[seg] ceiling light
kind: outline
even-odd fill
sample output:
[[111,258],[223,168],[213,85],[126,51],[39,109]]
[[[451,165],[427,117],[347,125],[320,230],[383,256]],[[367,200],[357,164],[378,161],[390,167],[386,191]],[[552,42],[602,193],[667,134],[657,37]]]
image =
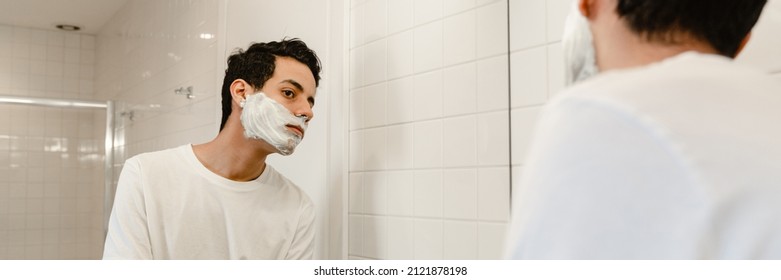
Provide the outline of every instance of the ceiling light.
[[57,28],[61,30],[68,31],[77,31],[81,30],[81,27],[73,25],[65,24],[57,24],[56,27]]

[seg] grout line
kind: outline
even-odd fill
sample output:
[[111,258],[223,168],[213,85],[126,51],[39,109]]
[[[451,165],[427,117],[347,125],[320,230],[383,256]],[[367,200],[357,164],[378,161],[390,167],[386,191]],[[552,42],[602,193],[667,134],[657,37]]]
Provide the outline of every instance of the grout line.
[[[348,131],[351,132],[356,132],[380,128],[386,128],[396,126],[400,126],[409,124],[413,124],[427,122],[436,121],[443,120],[441,121],[464,117],[485,115],[488,114],[503,112],[509,109],[494,109],[494,110],[478,112],[470,113],[465,113],[453,115],[425,119],[409,121],[395,123],[391,123],[383,125],[367,126],[359,128],[355,128]],[[513,108],[509,108],[510,110],[519,109],[531,108],[535,107],[539,107],[542,105],[529,105],[520,107]]]
[[472,219],[468,218],[460,218],[438,217],[427,217],[423,216],[405,215],[384,214],[364,213],[348,212],[348,215],[355,216],[359,216],[362,218],[368,217],[389,218],[409,219],[416,220],[439,221],[446,222],[444,221],[459,222],[475,222],[479,223],[500,224],[507,224],[511,221],[507,220],[500,220],[482,219],[476,218]]
[[[476,57],[476,58],[444,66],[445,65],[431,69],[419,72],[415,72],[407,74],[382,81],[370,83],[355,87],[349,89],[350,92],[365,89],[379,84],[391,82],[434,72],[438,71],[442,71],[446,69],[464,65],[472,63],[478,63],[487,60],[495,58],[504,56],[508,56],[508,53],[500,53],[498,54],[494,54],[482,57]],[[414,64],[414,49],[413,51],[413,66]],[[387,69],[387,63],[386,66]]]
[[[361,44],[357,44],[356,46],[349,46],[349,50],[351,50],[362,47],[366,45],[385,38],[402,33],[412,30],[425,25],[433,23],[437,21],[444,21],[446,19],[450,18],[473,11],[476,13],[478,9],[492,5],[497,4],[497,2],[492,2],[480,5],[475,5],[474,7],[458,12],[446,16],[444,15],[435,19],[420,23],[414,23],[414,12],[413,13],[413,23],[411,27],[408,27],[391,33],[387,31],[387,22],[386,25],[386,33],[383,37],[369,41],[365,41]],[[386,12],[386,22],[389,17]],[[443,6],[443,15],[444,13],[444,4]],[[352,13],[352,8],[350,10]]]
[[[513,146],[512,143],[512,74],[511,55],[507,55],[508,89],[508,108],[507,112],[508,120],[508,160],[509,188],[509,208],[511,213],[513,206],[512,202],[513,192],[513,179],[512,164],[513,160],[512,155],[513,155],[512,150]],[[506,8],[507,14],[507,53],[511,54],[511,29],[510,6],[510,0],[507,0]]]
[[469,169],[476,169],[497,168],[508,167],[504,164],[492,164],[494,165],[472,166],[467,166],[445,167],[419,167],[390,169],[386,169],[358,170],[352,170],[347,172],[351,174],[368,173],[393,172],[416,171],[443,171]]

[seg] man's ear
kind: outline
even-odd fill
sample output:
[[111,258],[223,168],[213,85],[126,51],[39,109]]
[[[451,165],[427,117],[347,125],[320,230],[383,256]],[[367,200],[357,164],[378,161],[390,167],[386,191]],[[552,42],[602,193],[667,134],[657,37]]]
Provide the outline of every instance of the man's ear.
[[584,17],[589,18],[592,13],[593,4],[591,0],[578,0],[578,8],[580,12]]
[[230,91],[232,98],[234,104],[240,108],[242,108],[248,94],[252,92],[252,88],[244,79],[236,79],[231,83],[230,87]]
[[737,50],[733,58],[737,57],[743,50],[747,44],[749,42],[752,35],[752,32],[749,32],[744,38],[739,45]]

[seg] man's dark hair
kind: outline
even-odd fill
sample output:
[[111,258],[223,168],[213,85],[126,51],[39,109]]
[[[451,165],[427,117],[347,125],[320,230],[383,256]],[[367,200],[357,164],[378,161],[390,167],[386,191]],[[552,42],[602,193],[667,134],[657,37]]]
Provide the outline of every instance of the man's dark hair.
[[767,0],[618,0],[616,13],[625,20],[631,30],[638,34],[645,36],[647,40],[669,43],[676,43],[677,35],[690,36],[708,43],[721,54],[733,58],[737,55],[740,44],[756,23]]
[[228,66],[226,70],[222,88],[222,118],[220,128],[222,130],[231,112],[232,97],[230,91],[230,85],[237,79],[243,79],[254,88],[259,89],[271,78],[274,72],[276,57],[290,57],[306,65],[311,70],[317,87],[319,84],[321,67],[319,59],[314,51],[309,48],[304,42],[296,38],[292,39],[284,39],[279,42],[274,41],[266,43],[253,43],[248,47],[246,51],[239,49],[232,54],[227,60]]

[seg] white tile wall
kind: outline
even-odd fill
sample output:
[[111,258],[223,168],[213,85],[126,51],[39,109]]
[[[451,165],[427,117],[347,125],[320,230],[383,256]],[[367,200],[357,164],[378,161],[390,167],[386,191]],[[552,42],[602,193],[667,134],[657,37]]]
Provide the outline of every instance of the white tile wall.
[[413,241],[414,235],[414,224],[413,219],[407,218],[388,217],[387,223],[388,235],[388,251],[387,258],[390,259],[404,260],[413,259],[414,253],[413,249],[414,249]]
[[[442,52],[443,41],[442,22],[440,21],[437,21],[418,27],[414,29],[413,43],[414,71],[417,73],[426,71],[438,68],[442,66],[443,57]],[[422,1],[417,1],[414,3],[422,3]]]
[[413,180],[414,184],[413,203],[413,213],[415,217],[442,218],[443,206],[443,175],[441,170],[423,170],[419,171],[414,171]]
[[364,91],[364,102],[363,106],[364,112],[363,122],[366,127],[374,127],[386,125],[386,120],[387,88],[385,82],[367,87]]
[[[437,168],[442,167],[443,129],[441,120],[433,120],[435,121],[419,122],[415,123],[413,132],[414,136],[413,144],[412,148],[413,152],[413,166],[416,168]],[[411,147],[405,147],[408,149]]]
[[[405,30],[412,27],[414,23],[413,4],[413,0],[392,0],[388,2],[388,10],[387,14],[392,16],[387,16],[388,26],[388,32],[392,34],[402,30]],[[356,24],[351,24],[352,27]]]
[[543,46],[525,50],[518,51],[511,54],[511,87],[512,108],[542,105],[547,101],[548,92],[547,85],[548,85],[547,78],[547,48]]
[[375,128],[366,130],[364,136],[364,168],[367,170],[383,170],[386,168],[387,154],[386,148],[387,144],[387,132],[385,127]]
[[449,17],[444,19],[443,24],[443,60],[445,66],[472,60],[476,57],[476,19],[474,9],[466,12]]
[[388,215],[409,217],[413,215],[414,207],[413,203],[414,191],[413,171],[392,171],[387,173],[387,186],[392,186],[387,189],[387,211]]
[[[0,104],[0,259],[96,259],[101,257],[103,241],[102,231],[103,161],[104,111],[96,112],[85,109],[62,109]],[[94,39],[92,35],[73,34],[5,25],[0,25],[0,95],[28,96],[50,98],[93,99],[92,81],[93,77]]]
[[415,0],[414,3],[414,20],[415,24],[427,23],[428,22],[439,19],[441,18],[443,10],[443,0]]
[[443,98],[443,112],[444,116],[451,116],[476,113],[477,107],[477,79],[476,64],[472,62],[443,69],[443,93],[447,93],[447,98]]
[[443,258],[448,259],[459,259],[470,260],[477,259],[478,255],[478,233],[477,226],[478,222],[474,221],[464,222],[466,221],[445,221],[443,225]]
[[373,1],[368,1],[365,5],[365,11],[364,18],[366,25],[364,28],[365,32],[365,38],[366,42],[370,42],[385,37],[388,23],[386,18],[388,13],[386,13],[388,2],[392,2],[394,0],[375,0]]
[[[510,15],[511,97],[511,160],[514,174],[518,174],[527,153],[540,112],[547,101],[563,88],[564,68],[560,41],[563,29],[563,23],[572,2],[571,0],[509,0]],[[510,196],[503,189],[489,189],[480,197],[480,212],[481,218],[503,221],[508,220],[507,209],[487,203],[491,199]],[[485,231],[487,235],[504,235],[500,226],[486,225]],[[480,170],[489,173],[507,172],[506,170]],[[521,179],[517,176],[513,176],[513,185]]]
[[376,259],[383,259],[387,258],[388,244],[388,234],[387,217],[381,216],[368,216],[364,218],[364,244],[363,253],[366,257]]
[[444,181],[444,185],[443,192],[444,196],[443,203],[444,217],[454,219],[466,219],[473,220],[477,218],[477,173],[475,169],[453,169],[445,170],[443,175]]
[[389,79],[399,78],[400,77],[409,75],[413,73],[413,31],[406,31],[388,37],[387,46],[387,50],[388,54],[387,59],[387,74]]
[[444,236],[443,221],[438,219],[416,219],[413,224],[413,259],[442,259],[444,256],[443,248],[444,244]]
[[476,162],[477,148],[477,138],[476,115],[465,116],[443,120],[443,162],[445,167],[462,167],[475,166]]
[[404,125],[387,126],[387,168],[392,170],[397,169],[408,169],[413,167],[413,150],[408,147],[413,147],[414,143],[413,132],[413,124],[402,124]]
[[365,59],[364,66],[365,76],[364,76],[366,84],[372,84],[386,80],[387,66],[386,67],[387,48],[386,39],[381,39],[367,44],[365,47]]
[[[351,11],[350,87],[349,202],[349,259],[457,259],[500,258],[501,249],[497,242],[504,232],[496,229],[506,223],[509,210],[509,109],[507,15],[506,1],[444,0],[368,0],[352,2]],[[377,14],[376,7],[387,7],[384,14]]]
[[413,102],[413,112],[414,118],[418,121],[442,117],[443,107],[443,81],[442,70],[436,70],[431,72],[416,75],[413,80],[413,100],[416,102]]
[[[408,77],[400,79],[393,80],[388,83],[387,108],[386,114],[388,123],[391,124],[411,122],[414,118],[414,107],[416,103],[413,77]],[[360,90],[356,90],[355,92],[360,92]],[[359,109],[356,113],[360,113]]]
[[448,0],[443,3],[444,4],[443,9],[444,15],[451,15],[457,13],[474,8],[475,4],[476,4],[475,0]]
[[369,172],[364,174],[364,184],[363,188],[364,196],[364,200],[363,204],[365,213],[377,215],[384,215],[387,211],[387,193],[386,174],[381,172]]
[[509,161],[510,157],[509,153],[510,149],[509,140],[509,119],[507,111],[498,111],[478,115],[477,122],[477,162],[479,166],[497,166],[506,165]]
[[[477,57],[484,58],[491,56],[502,55],[506,54],[508,41],[507,34],[508,30],[507,7],[507,2],[503,1],[494,1],[484,6],[480,6],[476,9],[477,33]],[[487,30],[491,30],[491,32],[484,32]]]
[[544,44],[546,41],[546,4],[547,0],[510,0],[509,4],[510,16],[510,38],[511,50],[514,51]]

